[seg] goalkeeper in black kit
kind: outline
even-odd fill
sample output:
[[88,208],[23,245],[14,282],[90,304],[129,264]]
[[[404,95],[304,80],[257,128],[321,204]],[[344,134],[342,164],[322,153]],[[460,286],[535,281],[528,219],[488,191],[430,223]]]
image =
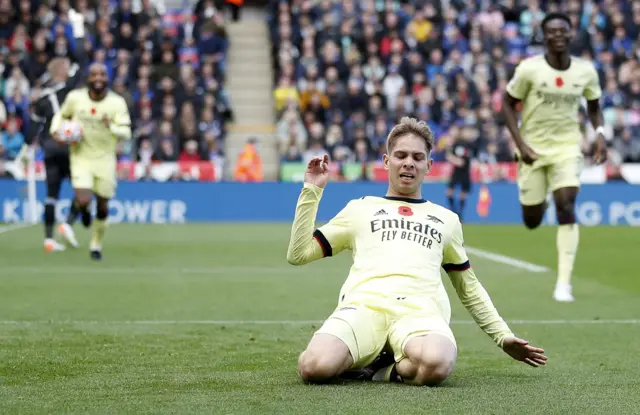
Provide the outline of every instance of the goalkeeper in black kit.
[[[55,252],[64,250],[66,246],[54,240],[53,233],[55,222],[55,210],[63,181],[70,178],[69,151],[68,145],[56,142],[50,135],[49,130],[54,115],[58,112],[68,93],[80,84],[81,72],[79,67],[76,63],[72,63],[66,58],[55,58],[48,64],[48,73],[44,75],[47,79],[41,92],[40,98],[35,102],[30,115],[30,123],[26,138],[26,142],[19,156],[20,161],[27,162],[33,157],[33,146],[38,140],[44,153],[47,192],[45,202],[44,223],[45,233],[44,248],[46,252]],[[82,222],[88,227],[91,223],[91,215],[83,214]],[[69,214],[69,218],[72,222],[78,217],[78,212],[72,208]],[[64,234],[68,224],[64,223],[59,226],[58,231]],[[67,239],[72,247],[78,247],[75,238]]]

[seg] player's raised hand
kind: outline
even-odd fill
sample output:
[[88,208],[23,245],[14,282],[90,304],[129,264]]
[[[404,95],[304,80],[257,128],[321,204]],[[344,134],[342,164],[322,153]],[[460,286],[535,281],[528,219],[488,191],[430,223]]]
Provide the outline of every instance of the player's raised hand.
[[532,148],[525,144],[524,143],[520,149],[519,147],[520,155],[520,156],[522,160],[525,164],[530,165],[534,163],[539,157],[539,156]]
[[323,157],[314,157],[309,163],[306,170],[304,180],[307,183],[313,184],[323,189],[327,184],[329,179],[329,168],[328,164],[329,160],[328,154]]
[[525,363],[533,367],[542,366],[546,364],[547,358],[544,354],[544,350],[533,346],[529,345],[528,341],[515,337],[511,336],[505,338],[503,342],[503,350],[514,359]]

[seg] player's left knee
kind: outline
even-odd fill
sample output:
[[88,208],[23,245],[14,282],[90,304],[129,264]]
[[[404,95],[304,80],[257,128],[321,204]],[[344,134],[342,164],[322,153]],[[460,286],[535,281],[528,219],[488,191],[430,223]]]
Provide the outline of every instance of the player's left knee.
[[452,372],[455,364],[457,354],[455,345],[446,336],[433,334],[435,335],[424,336],[418,337],[410,341],[405,348],[405,352],[411,364],[413,370],[409,370],[413,375],[412,383],[421,386],[434,386],[438,385],[448,378]]
[[453,371],[453,363],[443,358],[435,356],[426,356],[418,360],[416,375],[414,379],[414,383],[423,386],[437,386],[447,379]]
[[76,193],[75,199],[78,205],[83,208],[87,208],[91,202],[92,198],[92,194],[88,191],[82,190],[77,190]]
[[565,201],[556,204],[556,213],[558,224],[562,225],[565,224],[572,224],[576,222],[575,213],[575,206],[574,202],[570,201]]
[[108,206],[102,205],[98,205],[96,211],[96,218],[100,220],[103,220],[107,218],[108,216]]

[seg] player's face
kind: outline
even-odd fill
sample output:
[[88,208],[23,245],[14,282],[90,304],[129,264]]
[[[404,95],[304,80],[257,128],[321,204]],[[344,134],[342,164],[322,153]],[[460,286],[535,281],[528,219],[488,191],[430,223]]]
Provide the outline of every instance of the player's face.
[[432,161],[429,156],[425,142],[423,139],[413,134],[409,134],[399,138],[389,154],[385,154],[383,160],[385,168],[389,171],[389,180],[391,189],[398,194],[410,196],[418,193],[424,180],[424,176],[430,169],[432,165]]
[[544,30],[544,40],[548,50],[555,53],[561,53],[567,51],[571,40],[571,31],[569,23],[562,19],[555,19],[546,23]]
[[107,85],[107,77],[106,70],[99,66],[95,66],[90,69],[88,77],[88,82],[90,89],[98,93],[102,92],[106,89]]

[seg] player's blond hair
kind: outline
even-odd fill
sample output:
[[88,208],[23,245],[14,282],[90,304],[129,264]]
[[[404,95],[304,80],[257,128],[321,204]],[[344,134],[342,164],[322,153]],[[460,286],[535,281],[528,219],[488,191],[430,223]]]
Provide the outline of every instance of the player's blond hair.
[[387,152],[389,155],[397,143],[398,139],[408,134],[413,134],[423,139],[428,153],[430,153],[434,147],[434,137],[432,131],[426,122],[410,117],[403,117],[398,124],[393,127],[388,136],[386,142]]
[[70,63],[69,59],[64,57],[55,57],[57,58],[53,58],[48,64],[47,67],[47,71],[51,74],[55,76],[56,75],[63,69],[63,65],[67,65],[67,67]]

